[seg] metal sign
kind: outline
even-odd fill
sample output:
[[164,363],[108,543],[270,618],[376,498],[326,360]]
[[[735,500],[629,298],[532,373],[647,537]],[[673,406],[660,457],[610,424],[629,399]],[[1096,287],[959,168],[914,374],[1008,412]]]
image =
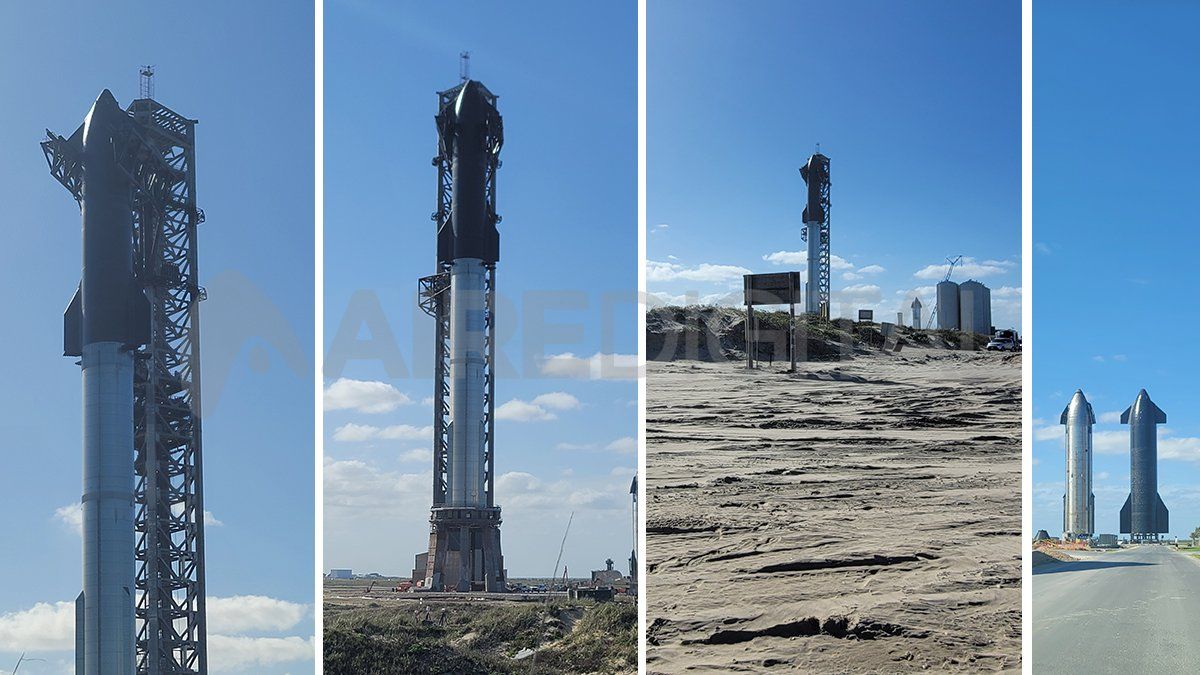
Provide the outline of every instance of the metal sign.
[[873,310],[866,310],[860,309],[858,312],[858,322],[873,322]]
[[744,275],[744,304],[749,305],[780,305],[801,303],[803,299],[802,284],[799,272],[772,273]]

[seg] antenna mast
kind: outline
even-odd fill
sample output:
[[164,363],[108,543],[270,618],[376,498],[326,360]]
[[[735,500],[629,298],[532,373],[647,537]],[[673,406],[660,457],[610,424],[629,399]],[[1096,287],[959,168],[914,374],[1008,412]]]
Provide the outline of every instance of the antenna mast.
[[139,71],[139,98],[144,99],[154,99],[154,85],[153,78],[155,73],[153,65],[143,65]]

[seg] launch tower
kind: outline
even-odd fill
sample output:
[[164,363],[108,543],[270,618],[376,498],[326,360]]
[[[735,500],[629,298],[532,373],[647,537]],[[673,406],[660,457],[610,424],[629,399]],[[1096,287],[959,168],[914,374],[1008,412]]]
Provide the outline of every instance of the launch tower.
[[803,213],[804,229],[801,237],[807,244],[807,281],[805,293],[805,311],[809,314],[818,314],[828,319],[830,308],[830,219],[829,215],[830,199],[830,159],[817,151],[799,171],[806,184],[806,203]]
[[437,209],[432,216],[437,226],[437,273],[420,279],[420,307],[435,320],[434,361],[434,480],[429,545],[425,559],[425,589],[436,590],[504,592],[506,579],[500,543],[501,512],[494,495],[495,305],[495,273],[499,255],[496,205],[496,176],[503,139],[502,119],[496,107],[497,98],[481,82],[464,78],[461,84],[438,94],[438,153],[433,161],[438,173]]

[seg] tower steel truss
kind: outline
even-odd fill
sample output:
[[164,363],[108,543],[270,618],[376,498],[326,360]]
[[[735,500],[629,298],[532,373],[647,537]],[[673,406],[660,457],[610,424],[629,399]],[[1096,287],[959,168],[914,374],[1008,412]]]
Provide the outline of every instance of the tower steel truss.
[[[427,586],[440,591],[449,549],[461,546],[467,550],[484,549],[485,566],[494,559],[499,569],[484,574],[487,591],[504,584],[499,547],[500,508],[496,506],[494,493],[495,323],[496,272],[494,263],[485,263],[484,312],[485,379],[483,434],[485,507],[475,514],[447,504],[450,439],[450,338],[451,308],[450,276],[452,260],[444,259],[439,251],[435,274],[419,279],[419,307],[435,320],[434,360],[433,449],[434,478],[430,544],[426,565]],[[431,214],[440,240],[443,231],[451,228],[453,186],[451,135],[457,131],[448,127],[443,113],[454,103],[465,83],[438,93],[438,153],[431,162],[437,168],[437,210]],[[503,144],[502,124],[498,114],[486,130],[487,162],[485,172],[487,216],[495,225],[502,220],[496,212],[496,174],[501,165],[499,151]],[[460,536],[457,530],[475,529],[482,526],[488,531],[468,535],[472,541],[459,541],[453,546],[447,546],[448,536]],[[489,103],[495,106],[495,97],[489,93]]]
[[[830,165],[829,158],[818,153],[811,158],[819,162],[814,175],[804,175],[805,182],[816,181],[819,197],[820,208],[823,215],[819,226],[818,293],[820,313],[827,317],[830,310],[831,290],[830,241]],[[808,230],[801,230],[802,241],[808,242]]]
[[[133,195],[134,270],[150,306],[150,341],[136,350],[134,384],[136,619],[136,664],[139,675],[207,674],[200,391],[199,302],[206,296],[197,276],[196,228],[205,219],[195,200],[195,120],[187,119],[153,100],[144,98],[133,101],[128,110],[133,122],[117,150]],[[80,202],[80,167],[69,140],[49,132],[42,146],[52,174]]]

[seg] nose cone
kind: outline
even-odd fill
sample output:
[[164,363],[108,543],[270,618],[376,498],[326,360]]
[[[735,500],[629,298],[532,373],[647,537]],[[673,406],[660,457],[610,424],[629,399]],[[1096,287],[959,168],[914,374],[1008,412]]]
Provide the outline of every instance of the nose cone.
[[1122,415],[1122,423],[1137,423],[1160,424],[1166,423],[1166,415],[1151,399],[1145,389],[1141,389],[1130,408]]
[[1064,410],[1061,417],[1060,423],[1066,424],[1083,422],[1090,425],[1095,423],[1094,413],[1082,390],[1077,389],[1073,395],[1068,405]]
[[912,305],[913,308],[921,308],[922,306],[921,302],[920,302],[919,298],[914,298]]
[[1140,415],[1154,407],[1154,404],[1151,400],[1146,390],[1143,388],[1138,393],[1132,405],[1133,414],[1136,416]]
[[460,123],[475,121],[483,118],[489,105],[485,97],[482,85],[478,81],[468,80],[461,89],[455,103],[455,113]]
[[84,140],[86,144],[89,139],[99,134],[109,137],[118,123],[126,117],[124,112],[110,90],[104,89],[93,105],[85,120]]

